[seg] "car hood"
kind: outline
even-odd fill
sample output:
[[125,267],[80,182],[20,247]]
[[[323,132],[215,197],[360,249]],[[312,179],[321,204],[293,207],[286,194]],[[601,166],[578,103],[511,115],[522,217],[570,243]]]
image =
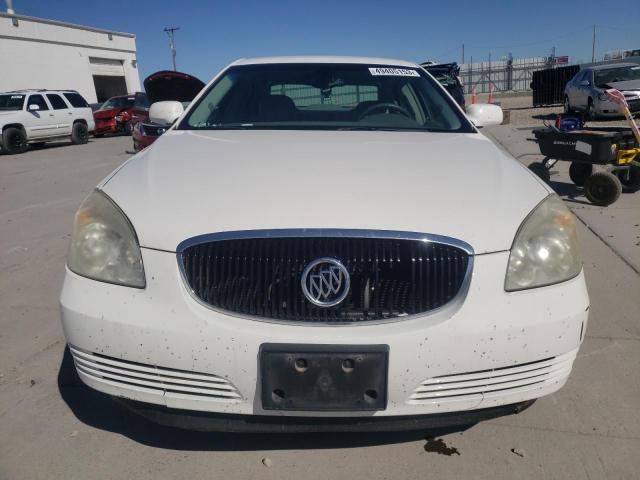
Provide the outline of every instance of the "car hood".
[[120,113],[125,110],[127,110],[127,108],[112,108],[110,109],[97,111],[93,112],[94,118],[97,119],[104,119],[113,118]]
[[205,85],[202,81],[188,74],[174,71],[159,71],[147,77],[144,81],[144,87],[150,104],[160,101],[166,101],[170,100],[182,102],[191,102]]
[[421,232],[453,237],[469,243],[477,254],[508,250],[523,219],[550,192],[526,168],[500,150],[481,134],[402,132],[242,131],[173,131],[160,137],[151,148],[134,157],[100,186],[122,209],[135,227],[141,246],[173,252],[183,240],[202,234],[241,230],[307,228],[370,229]]
[[608,88],[614,88],[620,91],[626,91],[633,90],[631,91],[640,90],[640,80],[629,80],[627,81],[611,82],[604,84]]

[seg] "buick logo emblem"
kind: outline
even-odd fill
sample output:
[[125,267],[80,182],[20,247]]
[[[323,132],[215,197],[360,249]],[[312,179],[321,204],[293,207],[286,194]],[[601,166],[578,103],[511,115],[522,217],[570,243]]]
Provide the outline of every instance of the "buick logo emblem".
[[349,273],[343,264],[334,258],[327,257],[317,259],[308,264],[304,269],[301,280],[302,289],[305,296],[310,302],[318,306],[325,307],[335,306],[344,300],[349,293],[350,283]]

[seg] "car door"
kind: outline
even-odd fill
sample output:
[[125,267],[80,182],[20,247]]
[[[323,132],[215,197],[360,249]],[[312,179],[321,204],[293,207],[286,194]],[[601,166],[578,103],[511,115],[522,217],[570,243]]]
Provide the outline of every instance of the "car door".
[[581,110],[586,110],[590,91],[593,81],[593,72],[590,70],[586,70],[583,74],[580,80],[576,86],[576,98],[575,103],[572,103],[572,106],[580,109]]
[[569,82],[566,87],[565,92],[569,100],[569,102],[572,107],[576,104],[577,100],[577,87],[580,81],[584,74],[584,72],[578,72]]
[[73,121],[73,113],[70,107],[59,94],[49,93],[45,95],[51,106],[57,126],[56,133],[58,135],[67,135],[71,134],[71,129]]
[[25,107],[27,114],[27,119],[25,122],[25,128],[29,139],[34,138],[47,137],[56,135],[57,125],[55,115],[42,94],[31,94],[27,100]]

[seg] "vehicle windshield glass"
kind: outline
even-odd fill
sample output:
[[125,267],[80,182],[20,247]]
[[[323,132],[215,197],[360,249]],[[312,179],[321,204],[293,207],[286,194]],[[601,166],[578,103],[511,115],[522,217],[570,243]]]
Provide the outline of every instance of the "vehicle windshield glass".
[[435,82],[420,69],[361,64],[267,64],[231,67],[204,94],[180,124],[179,129],[295,129],[336,130],[380,130],[458,132],[474,132],[473,127]]
[[134,99],[132,98],[120,97],[122,98],[112,98],[105,102],[100,108],[100,110],[104,110],[116,108],[128,108],[133,107],[134,103]]
[[640,65],[636,66],[628,66],[594,71],[594,76],[595,84],[599,87],[604,86],[605,84],[624,81],[635,80],[640,80]]
[[24,103],[25,95],[19,94],[5,94],[0,96],[0,110],[7,111],[17,111],[22,110]]

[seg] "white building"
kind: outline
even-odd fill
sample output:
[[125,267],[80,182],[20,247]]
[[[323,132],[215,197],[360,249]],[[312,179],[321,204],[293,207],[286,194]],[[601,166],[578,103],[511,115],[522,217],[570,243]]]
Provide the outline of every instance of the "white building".
[[0,13],[0,92],[30,88],[43,89],[73,89],[82,94],[89,103],[101,102],[112,96],[140,91],[140,81],[137,66],[135,35],[127,33],[114,32],[95,28],[12,14],[9,9],[8,13]]

